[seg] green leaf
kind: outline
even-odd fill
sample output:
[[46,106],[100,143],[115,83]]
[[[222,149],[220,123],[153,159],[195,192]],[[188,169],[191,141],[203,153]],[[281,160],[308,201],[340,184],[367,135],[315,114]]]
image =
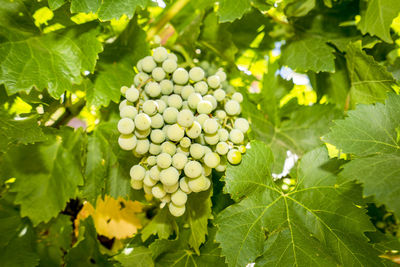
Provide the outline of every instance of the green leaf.
[[128,18],[132,18],[136,10],[139,6],[143,8],[148,4],[148,0],[105,0],[101,1],[97,0],[72,0],[71,5],[71,12],[75,13],[78,12],[82,12],[87,13],[91,12],[95,13],[98,12],[99,19],[106,21],[113,19],[119,19],[123,15],[127,15]]
[[187,230],[182,232],[182,234],[178,240],[157,240],[149,246],[152,251],[156,266],[193,267],[203,267],[214,266],[219,267],[226,266],[224,259],[221,255],[221,250],[215,242],[216,227],[212,227],[208,229],[209,234],[207,241],[200,249],[200,255],[196,255],[194,251],[190,250],[187,244],[190,233]]
[[[332,172],[327,151],[322,147],[305,154],[297,168],[297,185],[295,189],[287,193],[283,192],[274,182],[266,165],[272,164],[271,152],[267,146],[259,142],[252,142],[251,147],[243,158],[243,164],[228,167],[228,175],[235,175],[227,179],[227,191],[236,197],[241,196],[240,192],[246,192],[246,197],[238,203],[227,208],[219,214],[216,220],[219,230],[215,239],[221,244],[222,252],[230,266],[243,266],[256,260],[260,266],[335,266],[339,265],[348,266],[377,266],[381,265],[377,252],[368,243],[368,239],[364,236],[364,232],[374,230],[364,209],[354,205],[362,202],[361,187],[351,182],[341,182]],[[253,175],[249,175],[248,163],[253,162]],[[248,183],[239,183],[244,177],[248,179]],[[254,161],[255,157],[261,160]]]
[[164,209],[159,210],[157,214],[152,219],[141,231],[142,240],[145,241],[152,235],[157,235],[159,239],[166,239],[175,232],[178,233],[178,226],[174,217],[170,213],[167,207],[162,208]]
[[23,227],[23,223],[19,215],[18,209],[9,203],[4,200],[0,200],[0,248],[6,247],[11,240],[17,235],[18,231],[21,231]]
[[386,93],[393,91],[392,86],[396,84],[391,74],[387,71],[385,67],[377,63],[374,58],[366,54],[361,48],[361,42],[359,41],[348,45],[346,56],[347,65],[351,82],[351,99],[352,103],[361,103],[368,104],[376,102],[383,102],[386,97]]
[[201,244],[205,242],[207,233],[208,220],[211,216],[211,201],[212,189],[201,193],[192,194],[188,197],[188,201],[186,205],[186,213],[184,221],[189,224],[190,231],[189,244],[195,251],[198,255],[200,253],[199,248]]
[[284,9],[286,16],[291,17],[301,17],[307,15],[315,6],[315,0],[293,0],[289,1],[286,1],[286,5]]
[[81,82],[82,76],[81,74],[85,71],[93,72],[98,57],[98,53],[102,51],[102,45],[97,39],[98,30],[93,27],[97,24],[84,24],[45,34],[40,35],[34,34],[28,34],[24,32],[14,31],[6,36],[7,39],[0,44],[0,83],[5,85],[8,94],[13,94],[22,91],[29,93],[33,86],[43,91],[46,87],[52,97],[59,98],[66,89],[70,88],[72,84]]
[[345,153],[352,153],[359,157],[354,159],[344,166],[342,176],[350,180],[356,179],[364,183],[364,194],[367,196],[374,195],[378,202],[386,204],[388,208],[400,215],[400,204],[398,201],[399,189],[397,185],[400,181],[400,143],[397,137],[397,128],[400,124],[400,96],[394,94],[390,94],[385,105],[380,103],[373,105],[358,105],[356,110],[348,112],[348,116],[345,120],[337,121],[329,134],[323,139],[341,149]]
[[44,143],[40,143],[10,150],[7,154],[7,161],[13,169],[13,172],[7,175],[17,178],[11,190],[16,193],[15,203],[21,205],[21,217],[28,216],[35,226],[41,222],[46,222],[57,215],[66,205],[69,199],[75,197],[78,186],[83,184],[83,180],[81,166],[81,151],[84,151],[84,147],[85,137],[81,131],[74,132],[72,128],[63,128],[62,130],[55,133],[55,136],[48,136],[49,140]]
[[220,3],[219,9],[218,10],[219,22],[231,22],[237,19],[240,19],[246,12],[250,11],[251,7],[251,1],[249,0],[238,0],[234,1],[226,0],[222,0]]
[[297,71],[305,72],[310,70],[316,72],[335,72],[335,66],[334,61],[335,57],[333,53],[334,49],[328,45],[326,43],[323,39],[319,38],[306,37],[299,40],[295,40],[291,42],[283,48],[281,60],[281,64],[289,67]]
[[361,31],[364,34],[368,33],[372,35],[376,35],[383,40],[389,43],[393,43],[390,32],[390,27],[394,18],[397,17],[400,11],[400,2],[396,0],[370,0],[367,4],[367,9],[362,15],[358,27]]
[[128,254],[125,254],[124,251],[113,258],[122,264],[123,267],[153,267],[154,263],[152,259],[152,251],[148,248],[141,246],[137,247],[134,247],[132,251]]
[[38,236],[37,250],[40,257],[40,266],[43,267],[59,266],[63,265],[64,251],[68,251],[71,245],[72,241],[72,223],[70,217],[62,214],[55,219],[49,222],[48,224],[40,225],[37,230]]
[[90,217],[82,222],[81,222],[79,230],[80,235],[83,235],[83,239],[79,240],[70,250],[65,257],[66,267],[73,267],[102,266],[114,266],[108,261],[108,257],[104,255],[100,252],[100,245],[97,239],[97,234],[94,225],[93,221]]
[[37,121],[37,117],[29,117],[16,120],[8,113],[0,109],[0,152],[5,151],[10,148],[11,145],[26,144],[47,140],[44,134],[42,130],[39,126]]
[[63,4],[64,6],[65,0],[48,0],[48,4],[50,8],[50,9],[55,10],[62,6]]
[[121,96],[120,89],[123,86],[132,86],[134,75],[133,66],[135,66],[138,60],[149,54],[149,45],[147,41],[145,32],[140,28],[135,20],[132,20],[124,31],[113,43],[105,46],[104,51],[100,56],[98,64],[98,71],[95,78],[93,86],[88,86],[87,91],[87,98],[89,105],[102,106],[107,106],[110,101],[119,102]]

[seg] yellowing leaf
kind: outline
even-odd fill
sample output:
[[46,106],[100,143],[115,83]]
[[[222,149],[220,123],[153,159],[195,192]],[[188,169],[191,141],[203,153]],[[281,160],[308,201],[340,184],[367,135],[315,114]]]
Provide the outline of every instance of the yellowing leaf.
[[112,238],[121,239],[132,237],[142,226],[140,217],[137,214],[142,212],[142,204],[136,201],[132,201],[121,198],[115,199],[106,195],[103,201],[100,196],[97,200],[95,209],[89,202],[86,202],[75,220],[75,234],[77,235],[80,221],[90,216],[92,216],[97,233],[112,239]]

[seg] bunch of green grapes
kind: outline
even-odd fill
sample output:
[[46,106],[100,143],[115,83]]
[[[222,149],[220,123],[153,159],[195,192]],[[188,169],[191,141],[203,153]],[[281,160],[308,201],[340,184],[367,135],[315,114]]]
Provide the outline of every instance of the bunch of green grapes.
[[226,73],[220,69],[214,74],[207,77],[203,69],[199,67],[193,67],[188,71],[178,66],[176,54],[170,53],[163,47],[153,49],[153,55],[145,57],[138,62],[137,67],[138,72],[131,87],[121,87],[121,93],[126,99],[121,102],[119,107],[121,119],[118,124],[118,129],[121,134],[118,141],[121,148],[125,150],[132,150],[136,157],[142,158],[141,163],[132,167],[130,171],[132,189],[138,190],[143,189],[145,193],[160,200],[163,208],[167,203],[170,213],[177,217],[185,213],[185,206],[189,194],[208,190],[211,184],[211,173],[213,168],[219,172],[225,172],[228,163],[233,164],[239,164],[246,149],[245,142],[249,124],[246,119],[238,117],[241,111],[242,94],[237,92],[228,94],[221,85],[226,79]]

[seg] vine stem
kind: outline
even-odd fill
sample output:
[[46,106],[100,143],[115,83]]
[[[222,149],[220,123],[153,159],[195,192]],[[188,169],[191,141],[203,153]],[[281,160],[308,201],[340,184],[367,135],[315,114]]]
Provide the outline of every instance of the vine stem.
[[175,2],[158,22],[148,30],[147,39],[147,41],[149,41],[169,22],[185,5],[189,3],[189,0],[179,0]]

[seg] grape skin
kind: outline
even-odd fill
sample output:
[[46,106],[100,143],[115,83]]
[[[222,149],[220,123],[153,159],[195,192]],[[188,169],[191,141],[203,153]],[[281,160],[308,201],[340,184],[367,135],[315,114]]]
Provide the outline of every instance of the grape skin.
[[146,172],[145,168],[139,165],[134,165],[130,170],[130,175],[131,179],[140,181],[144,179]]
[[130,150],[134,149],[137,143],[137,139],[135,135],[131,134],[127,135],[120,135],[119,140],[118,138],[118,143],[120,147],[124,150]]
[[184,134],[185,133],[183,128],[177,124],[174,124],[170,126],[167,131],[167,137],[171,140],[177,142],[178,142],[183,138]]
[[177,118],[177,122],[180,126],[185,127],[189,127],[193,124],[194,118],[193,113],[189,110],[182,110],[178,113]]
[[187,201],[187,194],[181,190],[179,188],[177,191],[172,194],[171,195],[171,199],[172,203],[173,203],[177,206],[184,206]]
[[200,163],[196,161],[190,161],[185,165],[184,170],[184,172],[187,177],[191,178],[195,178],[200,176],[202,172],[202,167]]
[[135,122],[136,128],[142,131],[149,129],[151,125],[151,121],[150,117],[147,114],[143,113],[139,113],[135,118]]
[[187,71],[185,69],[181,68],[177,68],[173,73],[172,78],[175,83],[180,84],[186,84],[189,79],[189,75]]
[[118,130],[121,134],[125,134],[126,135],[130,134],[134,131],[135,127],[135,124],[132,119],[126,118],[122,118],[118,123]]
[[174,167],[170,167],[161,171],[159,176],[162,183],[167,186],[171,186],[177,184],[178,182],[179,177],[179,173]]
[[158,166],[163,169],[169,168],[172,162],[172,158],[170,154],[163,152],[157,156],[157,166]]
[[177,206],[171,202],[170,202],[168,206],[170,212],[173,216],[178,217],[182,216],[185,212],[186,210],[185,206]]

